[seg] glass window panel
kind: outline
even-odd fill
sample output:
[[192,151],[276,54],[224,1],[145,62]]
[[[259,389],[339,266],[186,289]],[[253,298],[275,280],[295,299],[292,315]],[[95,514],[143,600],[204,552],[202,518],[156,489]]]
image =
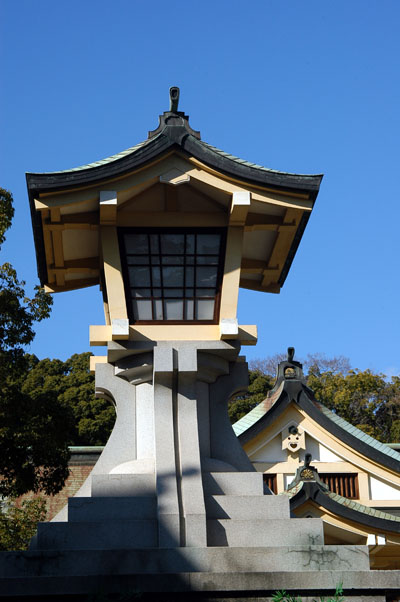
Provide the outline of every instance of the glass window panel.
[[164,288],[164,297],[183,297],[183,289],[174,288],[172,289],[168,289]]
[[151,300],[139,300],[135,299],[131,301],[133,310],[134,318],[138,320],[152,320],[152,304]]
[[154,265],[159,265],[160,263],[160,257],[158,256],[151,256],[151,264]]
[[196,300],[196,320],[212,320],[214,316],[214,300]]
[[149,263],[149,256],[141,255],[131,255],[127,257],[127,261],[128,265],[148,265]]
[[164,319],[169,320],[183,320],[183,300],[168,299],[164,301],[164,306],[165,314]]
[[151,289],[147,288],[139,289],[141,288],[135,288],[137,289],[133,289],[132,294],[133,297],[151,297]]
[[148,254],[148,238],[146,234],[126,234],[124,237],[126,252],[130,254]]
[[150,249],[152,254],[159,254],[159,236],[156,234],[151,234],[150,237]]
[[153,301],[154,313],[155,318],[153,319],[159,320],[163,320],[163,302],[160,298],[160,300],[155,300]]
[[219,261],[219,256],[208,255],[204,255],[202,256],[197,256],[196,259],[196,263],[199,264],[218,265]]
[[186,286],[194,286],[194,269],[190,267],[187,267],[185,271],[186,282]]
[[152,277],[153,283],[152,281],[153,286],[161,286],[161,281],[160,268],[158,267],[153,267],[152,270]]
[[130,285],[133,287],[143,287],[150,286],[150,273],[149,268],[145,267],[136,266],[134,267],[128,267]]
[[198,254],[219,254],[220,240],[220,234],[197,234],[197,248],[196,250]]
[[196,291],[196,296],[199,297],[215,297],[215,290],[214,288],[210,289],[204,288],[197,288]]
[[162,297],[162,289],[160,288],[153,288],[153,296],[156,297]]
[[193,320],[194,301],[192,300],[185,300],[185,309],[186,313],[185,318],[187,320]]
[[189,254],[193,254],[195,251],[195,235],[193,234],[187,234],[186,237],[186,253]]
[[161,256],[169,253],[178,254],[184,254],[184,234],[160,234],[161,250]]
[[195,262],[195,257],[193,256],[186,256],[186,264],[191,264],[192,266]]
[[194,289],[192,288],[186,288],[185,291],[185,295],[186,297],[190,297],[194,296]]
[[183,285],[184,267],[162,267],[163,281],[163,287],[175,286],[182,287]]
[[218,268],[216,267],[211,266],[207,267],[197,267],[196,272],[196,286],[209,287],[215,287],[217,282],[217,274]]
[[184,257],[183,255],[181,256],[163,256],[162,259],[162,263],[165,264],[182,265],[184,262]]

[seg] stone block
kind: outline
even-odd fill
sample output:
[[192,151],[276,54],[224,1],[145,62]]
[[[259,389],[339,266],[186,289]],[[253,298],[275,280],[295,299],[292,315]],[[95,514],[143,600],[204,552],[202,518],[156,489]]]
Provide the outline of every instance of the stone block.
[[100,522],[39,523],[35,548],[41,550],[99,550],[152,548],[158,545],[157,520],[132,520],[120,521],[108,520]]
[[204,498],[206,502],[207,516],[210,519],[239,519],[243,520],[256,519],[279,519],[290,518],[289,500],[286,496],[257,495],[259,496],[241,495],[217,495]]
[[157,511],[156,496],[151,497],[114,497],[110,498],[98,497],[91,498],[87,497],[76,497],[69,499],[68,506],[68,522],[95,522],[107,520],[126,520],[155,519]]
[[324,541],[322,519],[303,519],[242,520],[222,519],[217,520],[213,519],[207,519],[207,540],[209,546],[227,546],[234,547],[289,546],[322,545]]
[[213,472],[211,473],[203,472],[203,484],[205,496],[218,495],[263,495],[263,477],[262,473],[254,472]]
[[92,497],[147,497],[155,495],[155,478],[154,474],[108,474],[104,475],[94,474],[92,477]]

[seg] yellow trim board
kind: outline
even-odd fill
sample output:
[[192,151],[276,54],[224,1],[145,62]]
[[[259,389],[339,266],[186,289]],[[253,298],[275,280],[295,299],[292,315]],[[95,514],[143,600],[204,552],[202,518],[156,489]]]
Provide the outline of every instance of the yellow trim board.
[[[214,325],[185,324],[178,327],[175,325],[159,324],[161,325],[141,325],[129,327],[129,340],[134,341],[190,341],[213,340],[221,340],[220,327],[218,324]],[[104,346],[108,342],[116,339],[112,334],[112,326],[96,325],[90,325],[90,346]],[[255,345],[257,342],[257,329],[256,325],[241,325],[238,329],[238,334],[235,338],[243,345]]]

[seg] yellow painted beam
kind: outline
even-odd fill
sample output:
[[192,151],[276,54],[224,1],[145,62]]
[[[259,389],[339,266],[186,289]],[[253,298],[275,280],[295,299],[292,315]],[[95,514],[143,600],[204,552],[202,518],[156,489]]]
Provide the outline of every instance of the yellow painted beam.
[[[161,324],[159,325],[138,325],[129,327],[129,340],[134,341],[193,341],[207,341],[220,340],[220,330],[219,325],[210,325],[188,324],[180,325],[178,329],[176,325]],[[112,340],[112,326],[91,325],[90,328],[90,345],[95,346],[103,346]],[[255,345],[257,341],[257,327],[254,325],[240,325],[238,331],[237,339],[244,345]]]
[[115,225],[117,217],[117,191],[100,191],[100,225]]
[[92,374],[95,373],[96,365],[98,364],[107,363],[108,359],[107,356],[96,356],[92,355],[94,356],[90,356],[90,371]]
[[186,213],[175,211],[168,211],[164,213],[160,212],[142,212],[122,213],[117,215],[117,225],[128,227],[224,227],[228,225],[228,217],[225,213],[209,212],[203,212],[199,213],[191,212]]
[[104,263],[104,271],[110,317],[111,322],[115,319],[128,319],[126,304],[125,294],[120,257],[117,233],[116,227],[112,226],[101,226],[101,239],[102,255]]
[[251,193],[247,192],[233,192],[230,213],[229,226],[244,226],[246,222],[247,217],[251,203]]
[[54,265],[57,267],[64,267],[64,258],[63,249],[62,232],[60,231],[52,231],[52,237],[54,257]]
[[237,319],[237,309],[242,252],[243,236],[243,227],[231,226],[228,229],[224,270],[222,288],[220,308],[220,321],[226,319]]

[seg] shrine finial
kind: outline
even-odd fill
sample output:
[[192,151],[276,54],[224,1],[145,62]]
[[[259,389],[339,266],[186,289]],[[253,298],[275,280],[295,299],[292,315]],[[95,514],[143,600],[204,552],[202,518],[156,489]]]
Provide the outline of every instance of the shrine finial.
[[179,87],[173,86],[174,87],[170,87],[169,94],[170,92],[170,112],[174,112],[175,114],[178,110],[178,107],[180,91]]

